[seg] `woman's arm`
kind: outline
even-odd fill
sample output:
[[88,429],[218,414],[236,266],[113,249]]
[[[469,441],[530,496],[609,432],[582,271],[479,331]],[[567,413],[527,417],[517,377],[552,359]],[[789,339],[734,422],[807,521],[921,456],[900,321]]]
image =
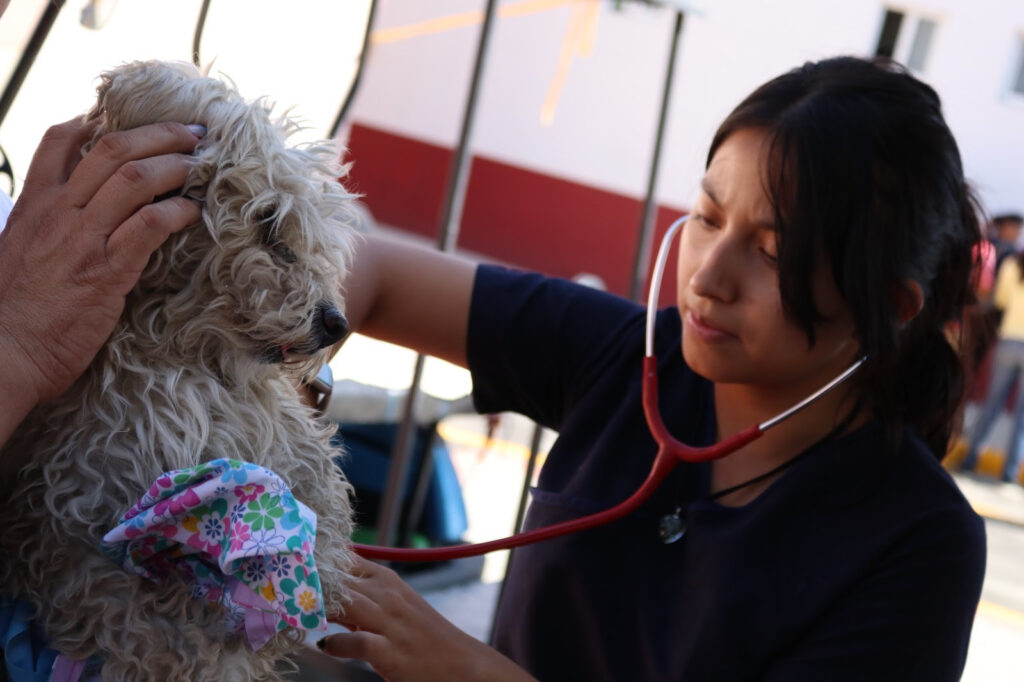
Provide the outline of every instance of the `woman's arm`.
[[352,330],[434,356],[461,366],[466,367],[466,340],[470,303],[476,266],[473,262],[393,237],[371,234],[359,238],[344,287],[345,313]]
[[[533,680],[531,676],[498,652],[455,627],[391,570],[358,557],[353,572],[356,577],[349,585],[353,599],[343,614],[332,619],[353,631],[326,637],[319,644],[328,655],[366,660],[389,682],[421,682],[459,680],[496,682]],[[359,238],[345,285],[346,315],[353,329],[370,336],[408,347],[464,367],[467,363],[466,342],[471,299],[476,269],[476,263],[393,237],[373,234]]]
[[353,631],[324,637],[318,644],[327,654],[344,658],[353,658],[368,661],[380,675],[390,682],[447,682],[451,680],[466,682],[527,682],[535,679],[498,652],[455,627],[442,616],[391,570],[358,557],[353,571],[357,577],[350,585],[353,599],[342,616],[331,619]]

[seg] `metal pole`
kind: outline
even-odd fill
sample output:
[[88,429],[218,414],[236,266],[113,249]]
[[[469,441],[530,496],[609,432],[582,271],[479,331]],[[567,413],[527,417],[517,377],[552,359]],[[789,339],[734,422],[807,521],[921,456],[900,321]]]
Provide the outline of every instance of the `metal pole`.
[[409,504],[405,522],[400,529],[400,544],[404,546],[410,546],[413,537],[422,519],[433,476],[434,461],[433,450],[440,438],[436,428],[437,422],[431,422],[429,431],[423,434],[424,438],[424,445],[419,468],[419,477]]
[[377,544],[384,546],[391,546],[396,535],[399,523],[399,517],[406,488],[405,484],[409,465],[412,457],[413,431],[416,425],[415,405],[418,392],[417,388],[421,380],[425,357],[419,353],[416,358],[411,385],[406,395],[403,407],[403,415],[392,449],[385,489],[381,500],[378,522]]
[[[539,424],[535,424],[530,447],[530,453],[528,461],[516,517],[512,531],[513,535],[522,531],[530,487],[533,479],[536,463],[540,449],[543,427]],[[499,611],[506,588],[508,577],[508,568],[511,564],[515,552],[514,548],[509,551],[505,573],[502,579],[495,605],[494,611],[488,636],[488,641],[493,645],[493,637]]]
[[470,142],[487,49],[490,39],[494,17],[496,13],[497,0],[487,0],[484,20],[481,30],[477,54],[469,90],[456,154],[450,167],[447,185],[447,194],[440,224],[441,228],[437,243],[439,250],[453,252],[458,238],[466,191],[469,179],[469,169],[471,161]]
[[20,58],[8,81],[0,98],[0,125],[4,121],[19,91],[61,10],[65,4],[65,0],[51,0],[47,5],[24,49]]
[[664,82],[661,106],[643,211],[633,269],[633,278],[630,291],[630,298],[635,301],[640,300],[646,288],[646,282],[649,276],[649,265],[655,225],[656,203],[655,192],[663,142],[675,65],[683,22],[683,12],[678,9],[675,13],[675,18],[669,55]]
[[191,60],[196,67],[201,67],[200,58],[200,49],[202,36],[205,29],[205,25],[211,0],[203,0],[198,17],[193,37]]
[[518,533],[522,530],[529,493],[535,470],[540,448],[543,431],[543,427],[539,424],[535,424],[531,441],[529,457],[525,474],[514,526],[512,530],[513,534]]
[[359,88],[366,63],[377,5],[377,0],[372,0],[368,12],[363,38],[363,42],[358,60],[356,72],[351,83],[345,99],[341,106],[333,123],[328,131],[328,137],[333,138],[337,135]]
[[[458,237],[459,228],[468,180],[470,161],[469,145],[486,56],[497,6],[497,0],[487,0],[484,19],[480,33],[475,62],[466,102],[458,145],[450,168],[437,245],[439,250],[450,252],[454,250]],[[391,464],[379,515],[377,543],[381,545],[390,546],[398,528],[398,519],[404,493],[406,474],[412,455],[411,425],[414,420],[414,408],[419,391],[424,358],[418,354],[413,375],[404,407],[403,420],[391,454]]]

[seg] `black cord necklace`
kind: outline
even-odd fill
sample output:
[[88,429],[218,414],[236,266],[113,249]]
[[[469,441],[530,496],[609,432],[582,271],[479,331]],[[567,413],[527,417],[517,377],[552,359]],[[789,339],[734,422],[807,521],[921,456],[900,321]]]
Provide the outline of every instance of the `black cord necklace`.
[[[661,540],[664,544],[671,544],[681,539],[686,532],[687,528],[683,505],[679,505],[672,513],[662,516],[659,522],[658,533]],[[788,468],[816,448],[812,446],[795,456],[768,471],[758,475],[746,481],[705,496],[693,500],[693,502],[708,501],[713,501],[738,490],[755,484]]]

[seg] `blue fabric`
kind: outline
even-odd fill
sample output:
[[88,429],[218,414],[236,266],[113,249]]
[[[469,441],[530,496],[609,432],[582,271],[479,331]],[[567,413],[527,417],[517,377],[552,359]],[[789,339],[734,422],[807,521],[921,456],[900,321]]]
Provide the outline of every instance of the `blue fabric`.
[[50,679],[50,674],[58,652],[48,648],[46,640],[33,626],[31,620],[33,609],[29,602],[22,599],[14,599],[0,594],[0,636],[2,640],[5,665],[8,678],[13,682],[42,682]]
[[[679,464],[652,499],[630,516],[604,527],[515,549],[493,636],[496,647],[542,680],[731,682],[736,681],[959,680],[984,572],[984,525],[920,438],[907,430],[898,449],[889,447],[880,424],[874,423],[815,447],[747,505],[734,509],[698,499],[708,492],[708,465]],[[632,302],[569,283],[482,265],[475,280],[467,343],[476,407],[483,412],[518,411],[560,432],[548,456],[525,522],[529,529],[544,526],[619,503],[635,491],[648,473],[656,451],[641,409],[641,361],[644,351],[644,310]],[[715,418],[711,384],[691,371],[681,357],[681,321],[675,308],[660,312],[656,329],[661,408],[668,430],[685,443],[705,446],[713,441]],[[689,528],[680,541],[666,546],[658,537],[658,520],[682,505]]]
[[[419,526],[413,530],[421,533],[433,543],[442,545],[460,543],[468,527],[468,519],[459,481],[446,446],[441,438],[435,438],[434,426],[417,428],[413,432],[412,459],[403,484],[403,504],[408,504],[416,484],[414,479],[427,448],[431,448],[431,474]],[[361,509],[360,522],[362,526],[373,526],[377,521],[377,504],[383,492],[390,464],[390,456],[398,430],[398,424],[388,422],[384,423],[341,423],[335,438],[335,444],[344,447],[346,455],[337,459],[337,463],[356,490]]]

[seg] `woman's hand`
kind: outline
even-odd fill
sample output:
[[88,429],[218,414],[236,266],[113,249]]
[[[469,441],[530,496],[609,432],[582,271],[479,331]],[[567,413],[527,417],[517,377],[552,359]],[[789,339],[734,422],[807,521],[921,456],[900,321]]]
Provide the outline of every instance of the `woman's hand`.
[[1,444],[30,408],[58,397],[82,373],[114,329],[129,293],[154,250],[172,233],[200,219],[200,207],[193,201],[178,196],[153,203],[154,198],[182,186],[189,168],[188,156],[202,136],[202,128],[167,122],[105,135],[83,159],[79,151],[93,131],[78,119],[49,128],[38,148],[27,174],[23,190],[0,237],[0,354],[3,358],[0,439]]
[[358,557],[354,569],[355,578],[350,584],[353,600],[343,615],[330,619],[353,631],[326,637],[317,643],[326,653],[339,657],[365,660],[383,677],[390,682],[472,681],[533,680],[531,676],[493,649],[458,629],[436,611],[392,570]]

